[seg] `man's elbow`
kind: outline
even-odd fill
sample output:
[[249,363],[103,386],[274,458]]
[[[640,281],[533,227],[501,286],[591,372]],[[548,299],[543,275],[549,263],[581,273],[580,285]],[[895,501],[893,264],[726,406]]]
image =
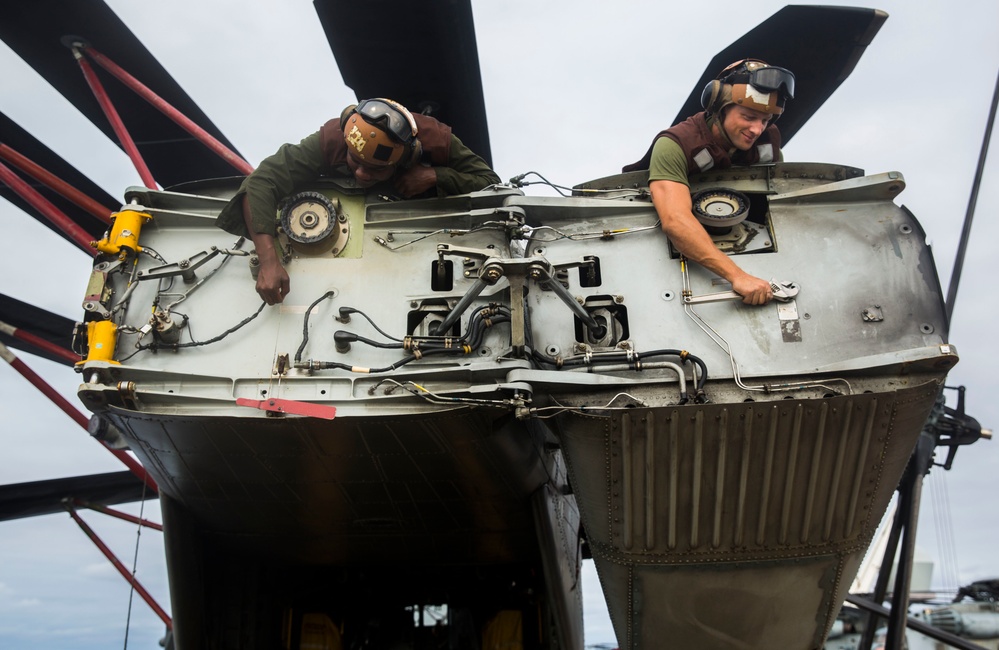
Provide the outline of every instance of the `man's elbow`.
[[683,216],[671,211],[663,210],[658,211],[662,231],[668,234],[672,234],[675,233],[683,222]]

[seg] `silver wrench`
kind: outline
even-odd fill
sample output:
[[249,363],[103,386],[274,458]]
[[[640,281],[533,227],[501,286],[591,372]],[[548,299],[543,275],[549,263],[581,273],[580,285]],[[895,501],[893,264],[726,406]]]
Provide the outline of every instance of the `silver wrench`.
[[[774,299],[780,302],[788,302],[794,299],[799,291],[799,287],[794,281],[778,281],[771,278],[770,285]],[[684,296],[684,304],[696,304],[732,300],[742,300],[743,296],[733,291],[727,291],[697,296]]]

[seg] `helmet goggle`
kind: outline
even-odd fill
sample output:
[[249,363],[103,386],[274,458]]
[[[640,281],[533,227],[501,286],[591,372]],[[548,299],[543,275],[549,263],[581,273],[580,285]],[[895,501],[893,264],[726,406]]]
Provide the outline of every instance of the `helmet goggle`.
[[790,99],[794,99],[795,78],[792,72],[784,68],[769,65],[759,61],[749,60],[730,67],[738,66],[734,71],[725,75],[722,81],[729,84],[747,83],[762,91],[778,91]]
[[378,98],[365,100],[359,103],[355,109],[366,121],[379,127],[401,143],[410,143],[417,134],[417,129],[415,121],[409,111],[396,102],[390,100]]

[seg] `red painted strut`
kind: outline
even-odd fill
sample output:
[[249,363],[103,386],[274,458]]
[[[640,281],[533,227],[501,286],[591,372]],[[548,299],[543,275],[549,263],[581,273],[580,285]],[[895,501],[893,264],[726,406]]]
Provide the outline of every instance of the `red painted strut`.
[[112,517],[147,527],[155,530],[162,531],[163,529],[162,525],[157,523],[97,504],[77,499],[72,500],[74,505],[90,509]]
[[172,629],[172,619],[158,604],[148,592],[117,558],[113,553],[94,532],[79,516],[71,506],[67,505],[67,511],[80,527],[118,571],[166,625],[168,629]]
[[0,143],[0,159],[4,160],[33,178],[40,183],[53,190],[85,211],[106,223],[110,223],[110,216],[113,211],[107,208],[10,147]]
[[75,243],[94,257],[98,252],[91,244],[93,237],[67,216],[3,163],[0,163],[0,180],[60,229]]
[[72,50],[86,80],[112,127],[122,146],[138,172],[141,179],[147,188],[154,190],[158,189],[155,180],[140,154],[137,147],[129,134],[106,92],[90,65],[80,52],[79,48],[74,46]]
[[81,357],[69,350],[55,344],[32,333],[0,321],[0,332],[34,346],[42,349],[71,363],[75,364],[80,361]]
[[248,175],[255,169],[242,158],[223,144],[158,95],[104,55],[90,46],[86,46],[81,50],[89,57],[141,97],[243,174]]
[[[88,430],[89,419],[31,369],[19,359],[4,345],[0,342],[0,356],[32,384],[37,388],[70,417],[86,430]],[[158,487],[154,480],[139,463],[124,451],[112,448],[102,441],[102,445],[118,458],[139,478],[150,488],[158,493]]]

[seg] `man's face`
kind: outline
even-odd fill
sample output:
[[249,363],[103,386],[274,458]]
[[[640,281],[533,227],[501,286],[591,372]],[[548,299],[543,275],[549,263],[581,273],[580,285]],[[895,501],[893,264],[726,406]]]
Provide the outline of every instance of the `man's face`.
[[347,158],[347,164],[353,173],[355,180],[360,187],[368,187],[379,182],[385,181],[392,177],[396,170],[396,165],[378,166],[368,165],[358,160],[349,152]]
[[735,105],[725,112],[721,125],[733,145],[738,149],[744,151],[751,149],[767,127],[772,116],[766,113],[757,110]]

